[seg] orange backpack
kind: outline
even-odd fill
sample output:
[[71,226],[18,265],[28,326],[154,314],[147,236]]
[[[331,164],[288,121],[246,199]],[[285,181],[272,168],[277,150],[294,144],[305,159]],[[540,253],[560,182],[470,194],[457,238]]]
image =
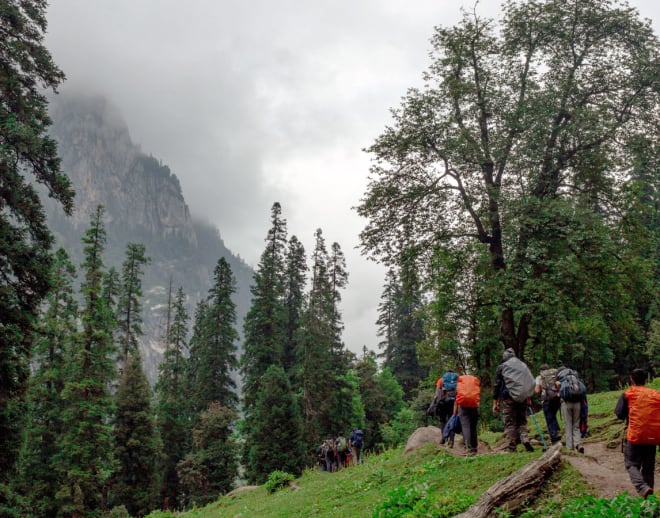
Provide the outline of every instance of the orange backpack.
[[477,377],[470,375],[462,375],[458,377],[456,397],[456,401],[461,407],[470,408],[476,408],[479,406],[480,398],[480,383]]
[[633,444],[660,445],[660,391],[655,390],[644,386],[632,386],[624,393],[628,401],[629,411],[629,421],[627,435],[627,441]]

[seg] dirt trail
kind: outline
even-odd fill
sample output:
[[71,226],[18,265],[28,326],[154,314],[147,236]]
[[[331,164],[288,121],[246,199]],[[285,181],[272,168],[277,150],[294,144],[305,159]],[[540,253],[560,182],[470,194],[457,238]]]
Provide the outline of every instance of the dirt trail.
[[584,443],[585,455],[570,452],[562,457],[579,471],[584,479],[596,489],[598,496],[605,498],[612,498],[622,493],[626,492],[631,495],[637,495],[624,466],[623,454],[619,448],[613,449],[607,448],[605,443],[601,442]]

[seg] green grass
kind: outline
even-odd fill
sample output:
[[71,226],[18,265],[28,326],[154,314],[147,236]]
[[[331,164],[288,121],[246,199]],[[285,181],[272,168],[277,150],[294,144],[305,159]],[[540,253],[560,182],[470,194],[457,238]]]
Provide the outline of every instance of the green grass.
[[[455,457],[431,445],[405,456],[401,448],[387,451],[380,455],[368,456],[363,464],[333,474],[309,469],[294,482],[298,489],[284,488],[269,494],[264,486],[251,491],[223,497],[206,507],[179,514],[155,512],[149,518],[183,517],[187,518],[226,517],[230,518],[283,517],[329,517],[336,518],[383,517],[436,517],[453,516],[465,510],[473,503],[493,484],[542,454],[540,447],[533,453],[479,455],[475,458]],[[567,462],[563,462],[561,468],[552,475],[534,501],[528,503],[522,517],[564,517],[563,510],[567,508],[602,509],[616,505],[618,509],[638,505],[638,497],[614,502],[595,498],[592,489]],[[586,441],[620,441],[623,425],[612,413],[621,390],[589,395],[590,416],[589,423],[590,435]],[[484,431],[479,438],[493,445],[501,441],[502,434]],[[544,417],[539,413],[536,418],[545,431]],[[650,385],[660,390],[660,378]],[[536,431],[530,419],[530,432]],[[457,449],[462,447],[457,440]]]

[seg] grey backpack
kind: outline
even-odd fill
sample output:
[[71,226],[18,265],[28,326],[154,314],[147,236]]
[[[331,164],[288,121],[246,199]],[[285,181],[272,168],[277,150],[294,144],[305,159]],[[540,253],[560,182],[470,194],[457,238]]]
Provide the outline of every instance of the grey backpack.
[[511,357],[502,364],[502,373],[506,387],[512,399],[519,403],[525,402],[533,395],[536,383],[533,375],[526,364],[516,357]]

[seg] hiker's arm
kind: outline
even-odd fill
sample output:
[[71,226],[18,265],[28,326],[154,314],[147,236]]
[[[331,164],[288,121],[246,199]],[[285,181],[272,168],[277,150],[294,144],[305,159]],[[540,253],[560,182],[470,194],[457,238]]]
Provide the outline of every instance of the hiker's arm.
[[627,419],[629,410],[628,407],[628,402],[624,392],[620,397],[617,402],[615,409],[615,413],[618,418],[623,420]]
[[453,414],[455,415],[458,414],[458,404],[456,400],[454,400]]

